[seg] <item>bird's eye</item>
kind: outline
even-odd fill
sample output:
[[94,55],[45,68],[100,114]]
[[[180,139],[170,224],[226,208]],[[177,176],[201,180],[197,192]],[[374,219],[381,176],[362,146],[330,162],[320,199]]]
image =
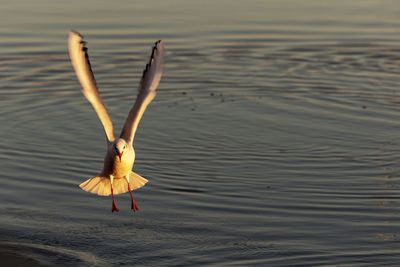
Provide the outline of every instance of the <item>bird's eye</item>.
[[127,147],[125,146],[122,148],[125,149]]

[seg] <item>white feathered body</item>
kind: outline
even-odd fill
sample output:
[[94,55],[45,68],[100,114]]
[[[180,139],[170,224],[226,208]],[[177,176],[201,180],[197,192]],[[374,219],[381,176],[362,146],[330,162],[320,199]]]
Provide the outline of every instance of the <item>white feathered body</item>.
[[135,158],[135,152],[132,146],[128,144],[125,149],[121,159],[114,153],[114,144],[110,143],[108,146],[106,155],[104,159],[104,164],[103,169],[100,176],[108,176],[112,175],[115,179],[119,179],[124,178],[130,174],[133,167],[134,162]]
[[121,160],[114,152],[114,143],[110,143],[108,146],[106,155],[104,159],[103,171],[97,176],[91,178],[80,184],[80,187],[84,190],[88,192],[103,196],[107,196],[111,194],[111,183],[110,178],[113,177],[114,194],[116,195],[129,192],[127,180],[129,180],[131,187],[131,191],[142,187],[149,181],[131,170],[134,164],[135,154],[133,147],[131,145],[127,145],[121,158]]

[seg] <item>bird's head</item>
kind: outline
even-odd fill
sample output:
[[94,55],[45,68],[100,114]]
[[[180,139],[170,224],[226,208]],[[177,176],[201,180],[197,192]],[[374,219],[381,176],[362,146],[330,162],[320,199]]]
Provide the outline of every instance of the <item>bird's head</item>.
[[118,139],[115,143],[114,145],[114,149],[115,155],[119,157],[120,161],[127,146],[126,141],[122,139]]

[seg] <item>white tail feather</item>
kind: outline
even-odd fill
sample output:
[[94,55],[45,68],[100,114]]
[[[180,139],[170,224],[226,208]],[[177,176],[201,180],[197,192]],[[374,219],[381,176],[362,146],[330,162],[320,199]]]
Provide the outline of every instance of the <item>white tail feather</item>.
[[[107,196],[111,195],[111,185],[109,177],[96,176],[87,180],[79,185],[83,190],[91,193],[103,196]],[[142,187],[149,181],[132,171],[130,175],[130,185],[132,191]],[[114,179],[113,182],[114,195],[116,195],[128,192],[128,184],[126,179],[119,178],[121,179]]]

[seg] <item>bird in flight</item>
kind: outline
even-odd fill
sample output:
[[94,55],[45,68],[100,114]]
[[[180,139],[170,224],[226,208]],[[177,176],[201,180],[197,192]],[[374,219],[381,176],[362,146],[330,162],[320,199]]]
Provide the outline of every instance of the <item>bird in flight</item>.
[[140,188],[149,181],[132,171],[135,158],[135,152],[133,146],[134,137],[139,123],[146,108],[155,97],[157,88],[162,75],[164,54],[164,43],[160,40],[154,44],[149,61],[144,69],[139,86],[136,100],[128,115],[119,137],[115,139],[113,125],[103,102],[100,97],[98,88],[92,71],[86,46],[82,36],[78,32],[72,31],[69,34],[68,48],[71,62],[82,88],[82,93],[93,107],[103,126],[107,143],[107,151],[105,156],[103,169],[98,175],[87,180],[79,185],[83,190],[92,193],[103,196],[112,196],[112,212],[119,211],[113,195],[129,192],[131,199],[131,209],[136,212],[138,208],[131,191]]

